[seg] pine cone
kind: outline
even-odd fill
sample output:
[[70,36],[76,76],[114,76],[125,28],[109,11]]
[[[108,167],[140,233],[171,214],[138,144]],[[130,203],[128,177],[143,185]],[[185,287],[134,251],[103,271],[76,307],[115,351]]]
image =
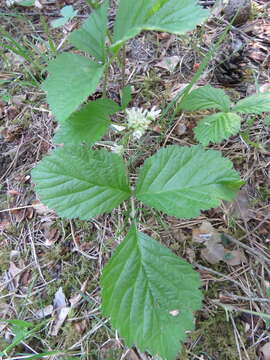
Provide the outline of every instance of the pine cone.
[[215,59],[215,67],[214,74],[218,82],[225,85],[236,84],[241,82],[243,78],[242,64],[244,60],[243,58],[244,54],[245,45],[243,41],[239,38],[235,38],[228,43],[228,42],[223,45]]
[[249,19],[251,11],[251,0],[229,0],[225,2],[227,3],[224,7],[223,11],[225,19],[229,22],[231,22],[234,17],[233,26],[238,26],[242,25]]

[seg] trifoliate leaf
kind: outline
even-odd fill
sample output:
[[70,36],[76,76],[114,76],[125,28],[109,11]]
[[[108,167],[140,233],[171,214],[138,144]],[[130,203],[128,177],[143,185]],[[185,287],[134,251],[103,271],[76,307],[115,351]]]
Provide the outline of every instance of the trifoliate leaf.
[[98,64],[83,56],[70,53],[63,53],[49,63],[48,68],[49,76],[43,83],[42,87],[47,93],[47,99],[53,113],[58,121],[63,121],[69,117],[87,97],[95,91],[103,72],[104,68],[102,65]]
[[229,111],[230,107],[230,99],[226,93],[222,89],[218,89],[208,85],[192,90],[191,93],[185,97],[179,105],[181,109],[189,111],[194,111],[208,109],[218,109],[225,112]]
[[107,19],[108,1],[104,1],[104,2],[98,9],[94,10],[86,21],[80,29],[73,32],[71,34],[69,37],[69,41],[76,47],[81,50],[86,52],[93,56],[98,60],[105,63],[106,55],[106,46],[105,46],[107,27]]
[[232,110],[232,111],[236,112],[247,113],[252,113],[259,114],[263,112],[269,112],[270,110],[270,92],[266,92],[247,97],[241,100],[236,104]]
[[73,113],[66,121],[62,123],[54,138],[54,142],[58,144],[62,143],[71,145],[84,143],[91,145],[100,139],[106,132],[111,123],[109,115],[113,114],[120,110],[120,108],[113,100],[102,98],[84,105],[79,111]]
[[127,0],[120,0],[119,6],[116,17],[116,21],[114,27],[113,43],[112,47],[115,51],[127,40],[137,35],[143,30],[154,30],[172,33],[180,35],[194,29],[196,25],[201,23],[208,17],[208,12],[198,5],[196,0],[142,0],[133,1]]
[[55,210],[61,216],[68,218],[72,218],[89,219],[99,214],[110,211],[130,196],[130,192],[124,162],[118,155],[103,150],[97,151],[93,151],[83,147],[67,146],[54,150],[52,154],[43,159],[32,172],[33,182],[37,184],[36,189],[41,201],[50,208]]
[[136,195],[139,200],[148,205],[159,210],[163,211],[169,215],[175,216],[181,218],[190,218],[198,216],[201,210],[206,210],[218,206],[221,200],[231,200],[242,183],[236,171],[232,169],[232,164],[230,160],[223,158],[218,151],[211,150],[205,151],[201,146],[183,147],[173,145],[162,149],[146,160],[139,172],[139,176],[137,182]]
[[153,355],[158,355],[167,360],[174,360],[180,347],[180,342],[186,338],[186,331],[194,329],[193,312],[201,307],[201,292],[197,289],[200,285],[199,277],[190,264],[175,255],[169,250],[153,239],[137,230],[133,227],[117,249],[108,263],[104,268],[101,280],[102,290],[102,310],[105,316],[110,316],[112,325],[118,330],[128,346],[136,345],[142,351],[148,351]]
[[75,12],[72,5],[68,5],[70,6],[65,6],[61,9],[60,14],[63,16],[60,18],[52,21],[51,24],[53,28],[57,28],[63,26],[75,16],[76,16],[77,12],[76,10]]
[[229,112],[227,113],[219,112],[206,117],[202,119],[194,129],[196,139],[203,145],[206,146],[211,142],[217,143],[223,140],[228,138],[232,135],[237,134],[240,130],[241,121],[241,117],[234,113]]

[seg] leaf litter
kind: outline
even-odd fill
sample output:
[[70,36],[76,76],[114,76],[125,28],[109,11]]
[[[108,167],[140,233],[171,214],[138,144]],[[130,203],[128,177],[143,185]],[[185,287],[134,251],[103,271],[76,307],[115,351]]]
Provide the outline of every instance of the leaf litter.
[[[260,152],[237,137],[237,139],[217,147],[236,161],[234,165],[240,169],[257,195],[252,200],[249,194],[241,195],[240,210],[227,213],[217,210],[206,212],[201,218],[190,221],[171,221],[171,230],[178,229],[184,232],[183,241],[174,240],[170,233],[165,239],[180,256],[184,254],[193,262],[208,263],[209,267],[201,273],[204,287],[207,291],[203,313],[205,324],[209,323],[212,314],[220,320],[218,311],[212,301],[224,287],[236,295],[249,298],[250,294],[260,299],[265,298],[266,294],[263,280],[268,278],[268,270],[263,261],[258,261],[260,252],[268,256],[269,222],[269,203],[265,179],[269,155]],[[26,266],[32,262],[30,248],[24,224],[30,221],[38,257],[48,285],[39,280],[36,295],[31,296],[31,300],[40,302],[39,293],[47,303],[42,307],[24,302],[18,297],[15,302],[7,295],[8,304],[3,311],[4,316],[9,318],[20,312],[20,305],[16,304],[18,298],[24,304],[25,316],[31,317],[30,310],[42,317],[51,317],[52,301],[59,287],[52,287],[50,281],[56,279],[61,282],[62,290],[66,300],[66,308],[70,307],[69,270],[74,264],[81,264],[81,255],[73,254],[67,258],[70,248],[70,230],[68,225],[59,221],[53,213],[47,213],[41,208],[40,213],[36,208],[32,219],[8,212],[2,213],[0,223],[1,245],[1,255],[8,263],[9,280],[13,279],[13,289],[17,295],[24,295],[22,287],[24,265],[9,257],[11,249],[29,250],[23,253]],[[158,35],[160,49],[155,49],[155,39],[143,34],[139,38],[142,44],[141,48],[136,47],[136,61],[128,56],[128,75],[134,86],[134,106],[158,104],[163,104],[165,96],[171,89],[175,89],[173,96],[188,83],[190,73],[199,61],[198,54],[189,45],[174,39],[166,49],[170,39],[169,34]],[[9,115],[5,113],[7,107],[3,108],[5,123],[10,128],[8,137],[0,139],[1,152],[5,146],[5,151],[14,149],[23,135],[29,138],[31,143],[26,152],[20,155],[24,147],[19,148],[18,159],[12,166],[1,191],[3,202],[2,209],[10,208],[8,200],[12,194],[7,192],[15,190],[19,193],[13,197],[12,206],[32,206],[34,199],[33,194],[25,196],[27,191],[32,190],[29,180],[29,170],[40,155],[48,150],[54,125],[48,113],[34,110],[26,114],[32,120],[30,125],[19,127],[13,123],[20,119],[21,108],[27,100],[22,96],[9,105]],[[95,247],[98,252],[98,262],[95,262],[94,271],[90,268],[92,283],[100,275],[100,263],[105,263],[116,244],[112,234],[123,219],[118,215],[118,219],[106,217],[104,227],[101,220],[87,225],[86,231],[80,223],[75,233],[87,250]],[[238,354],[227,356],[226,351],[237,344],[210,344],[211,333],[205,341],[202,335],[196,337],[196,333],[187,343],[187,348],[199,357],[206,351],[220,360],[234,360],[239,358]],[[258,354],[263,347],[260,336],[265,330],[254,326],[251,319],[249,332],[243,335],[237,321],[239,313],[235,313],[235,321],[240,330],[241,341],[240,350],[248,349],[250,360],[258,360]],[[87,321],[92,312],[98,314],[99,301],[98,288],[94,285],[89,284],[86,290],[88,301],[93,301],[93,307],[87,308],[83,295],[75,306],[79,316],[87,322],[87,330],[95,327],[95,320]],[[265,51],[269,49],[265,35],[259,35],[264,36],[264,40],[253,47],[252,51],[264,52],[262,57],[251,54],[250,58],[256,62],[254,70],[258,76],[259,85],[268,82],[263,69],[269,65],[265,61]],[[167,136],[167,141],[181,144],[181,140],[194,143],[188,131],[196,121],[193,116],[182,119],[186,127],[180,128],[179,133],[170,134],[160,123],[160,128]],[[180,57],[180,62],[174,71],[161,71],[151,63],[151,58],[156,57],[155,64],[162,61],[159,52],[167,57],[176,56]],[[227,233],[234,237],[244,243],[258,254],[257,259],[245,251],[246,263],[237,247],[221,238],[223,233]],[[257,119],[250,133],[252,141],[264,141],[268,150],[269,133]],[[152,81],[148,94],[142,93],[144,72],[152,72],[154,67],[165,95]],[[267,304],[251,300],[246,301],[236,297],[232,303],[245,309],[250,307],[265,312],[269,311]],[[116,334],[118,350],[108,348],[103,358],[119,358],[126,352]],[[99,329],[92,337],[100,347],[115,335]],[[59,4],[53,2],[44,2],[43,10],[55,14],[48,19],[53,21],[59,14]],[[69,324],[69,313],[57,331],[60,344],[66,341],[65,335]],[[21,72],[26,61],[13,55],[9,59],[15,71]],[[218,259],[224,250],[225,258],[213,264],[203,257],[201,253],[204,249],[208,251],[207,258],[213,252]],[[161,225],[155,221],[147,231],[157,234]],[[211,269],[227,276],[227,282],[225,283],[212,274]],[[148,142],[155,141],[151,135],[141,149],[144,158],[147,151]],[[200,241],[189,242],[191,231],[198,229],[195,235]],[[15,74],[10,74],[10,69],[3,69],[3,76],[11,80]],[[216,26],[210,25],[207,35],[212,43],[211,31],[216,34]],[[80,265],[76,265],[76,276],[83,282],[85,278],[80,273]],[[142,69],[142,64],[138,65],[142,52],[147,62]],[[31,104],[37,108],[45,105],[37,99]],[[20,32],[32,33],[32,28],[23,28],[19,25]],[[73,6],[83,14],[81,4],[75,2]],[[112,83],[111,90],[114,97],[118,90]],[[32,9],[20,8],[20,12],[26,14]],[[207,219],[211,226],[199,227]],[[25,286],[30,285],[33,278],[25,279]],[[35,27],[39,34],[43,31],[36,22]],[[34,341],[29,343],[38,351],[38,346]],[[233,264],[233,270],[228,266],[232,260],[239,264]],[[80,350],[84,351],[86,342],[82,341]],[[222,318],[220,323],[227,327],[227,321]],[[180,42],[184,49],[184,59],[181,53]],[[209,77],[203,75],[203,81],[209,82]],[[221,341],[217,333],[211,337]],[[268,356],[268,347],[261,356]],[[48,232],[42,227],[48,222]],[[23,95],[15,91],[12,95],[18,96]],[[249,36],[257,37],[252,32],[248,32]],[[147,220],[147,216],[142,212],[142,218]],[[252,352],[253,347],[257,349],[257,354]],[[97,346],[90,343],[91,350]],[[197,41],[197,34],[191,39]],[[185,65],[190,63],[190,70]],[[237,93],[244,94],[236,88]],[[116,351],[112,356],[110,351]],[[262,0],[255,3],[262,4]],[[194,61],[191,54],[195,54]],[[47,149],[43,148],[45,142]]]

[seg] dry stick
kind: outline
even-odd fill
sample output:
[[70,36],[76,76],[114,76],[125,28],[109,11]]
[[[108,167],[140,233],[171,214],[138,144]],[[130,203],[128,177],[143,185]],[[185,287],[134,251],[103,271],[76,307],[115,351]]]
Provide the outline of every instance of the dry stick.
[[70,225],[71,233],[72,237],[75,247],[74,246],[74,251],[76,251],[87,258],[91,260],[96,260],[97,258],[98,257],[89,255],[82,250],[81,250],[79,245],[76,239],[74,228],[72,221],[72,220],[69,221]]
[[21,147],[23,144],[24,137],[22,137],[22,138],[19,145],[18,144],[18,148],[17,148],[15,156],[8,168],[5,172],[0,179],[1,182],[6,176],[9,172],[14,164],[16,164],[18,156],[19,151]]
[[229,236],[230,241],[236,244],[241,247],[242,247],[248,252],[252,255],[255,256],[264,261],[269,265],[270,265],[270,259],[268,259],[265,255],[261,254],[257,254],[257,252],[248,246],[244,244],[240,241],[233,238],[234,237]]
[[21,206],[12,208],[4,209],[5,210],[0,210],[0,213],[13,211],[16,210],[24,209],[33,207],[33,205],[24,205],[26,206]]
[[31,233],[31,230],[29,224],[28,225],[28,235],[31,242],[32,252],[33,250],[33,256],[39,273],[44,283],[46,283],[46,281],[42,273],[37,257],[36,253],[35,246]]

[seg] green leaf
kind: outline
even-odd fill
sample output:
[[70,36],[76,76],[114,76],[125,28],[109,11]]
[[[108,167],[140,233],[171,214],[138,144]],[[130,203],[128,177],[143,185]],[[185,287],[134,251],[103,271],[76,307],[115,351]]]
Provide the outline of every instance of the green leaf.
[[129,39],[134,37],[139,34],[142,30],[153,30],[173,33],[179,35],[183,34],[195,28],[195,26],[203,22],[208,17],[208,11],[203,9],[198,5],[196,0],[139,0],[135,1],[125,0],[120,0],[120,2],[116,17],[116,21],[114,27],[114,32],[112,50],[117,51],[123,43]]
[[105,316],[110,316],[112,325],[119,331],[129,347],[135,344],[142,351],[148,351],[153,355],[158,355],[165,359],[170,360],[174,359],[180,347],[180,342],[186,338],[186,331],[194,329],[193,312],[201,307],[201,292],[197,289],[200,285],[199,277],[190,264],[175,255],[169,250],[150,237],[137,231],[133,225],[127,236],[118,247],[110,260],[104,268],[101,280],[102,292],[102,310]]
[[240,130],[241,121],[241,117],[234,113],[229,112],[227,113],[219,112],[206,117],[202,119],[194,129],[196,139],[203,145],[206,146],[211,142],[217,143],[223,141],[221,140],[226,139],[233,135],[237,134]]
[[241,100],[236,104],[232,110],[232,111],[236,112],[247,113],[252,113],[259,114],[263,112],[269,112],[270,110],[270,92],[265,92],[267,93],[262,93],[250,96],[245,98]]
[[196,89],[190,92],[190,94],[185,97],[180,104],[179,107],[184,110],[190,111],[194,111],[208,109],[218,109],[222,111],[226,112],[230,110],[230,99],[226,93],[222,89],[218,89],[208,85]]
[[63,53],[49,63],[48,67],[49,77],[43,82],[42,87],[47,93],[47,100],[53,113],[58,121],[63,121],[69,117],[87,97],[91,95],[95,91],[104,70],[104,66],[98,64],[83,56],[70,53]]
[[106,98],[102,98],[84,105],[79,111],[73,113],[66,121],[61,124],[60,129],[56,133],[54,137],[54,143],[60,144],[63,143],[71,145],[84,143],[91,145],[100,139],[106,132],[111,123],[109,115],[113,114],[120,110],[120,107],[112,100]]
[[28,7],[33,6],[34,6],[35,2],[35,0],[22,0],[20,1],[16,1],[15,4],[22,6]]
[[132,98],[131,86],[129,85],[121,89],[120,98],[121,96],[121,109],[124,111],[130,102]]
[[55,209],[59,215],[68,218],[72,218],[89,219],[97,215],[110,211],[122,202],[130,197],[130,190],[128,184],[124,162],[118,155],[103,150],[97,151],[88,150],[84,147],[65,146],[54,150],[52,154],[44,158],[32,172],[33,182],[37,184],[36,189],[40,197],[42,202],[50,208]]
[[71,34],[69,37],[69,41],[76,47],[81,50],[84,51],[93,56],[98,60],[105,63],[106,57],[106,44],[105,46],[107,27],[107,21],[108,1],[104,1],[104,2],[98,9],[94,10],[86,21],[80,29],[73,32]]
[[242,183],[236,171],[232,169],[232,164],[230,160],[223,158],[219,152],[211,150],[205,151],[201,146],[183,147],[173,145],[162,149],[146,160],[140,170],[137,182],[136,195],[139,200],[148,205],[159,210],[163,211],[169,215],[175,216],[181,218],[190,218],[198,216],[201,210],[205,210],[216,207],[220,204],[220,200],[231,200]]
[[63,16],[60,18],[52,21],[51,24],[53,28],[57,28],[63,26],[70,20],[77,15],[77,11],[74,11],[73,6],[69,5],[70,6],[65,6],[61,9],[60,14]]

